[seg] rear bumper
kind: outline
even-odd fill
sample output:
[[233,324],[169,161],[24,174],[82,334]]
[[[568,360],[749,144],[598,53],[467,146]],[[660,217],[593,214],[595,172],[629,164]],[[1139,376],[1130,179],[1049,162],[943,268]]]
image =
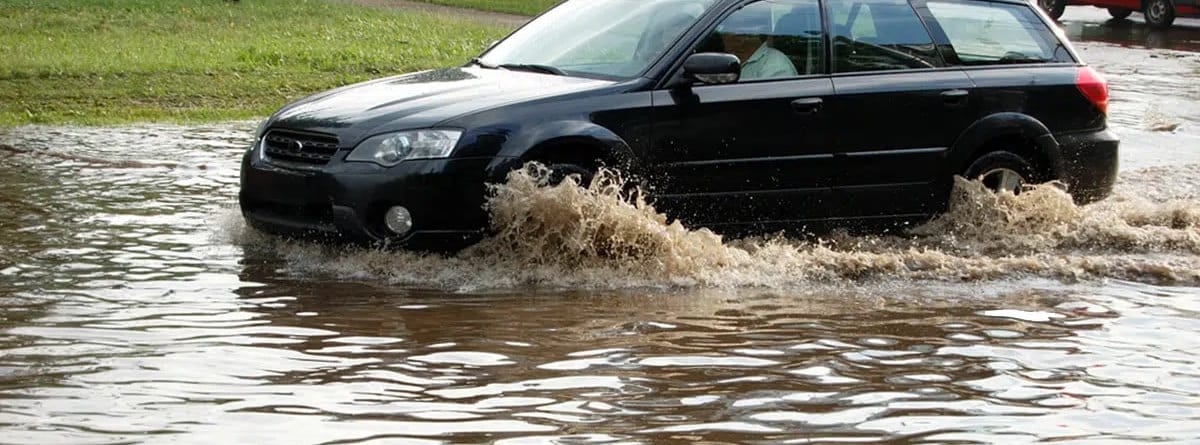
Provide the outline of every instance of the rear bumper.
[[[248,153],[243,162],[239,200],[243,216],[249,225],[265,232],[288,237],[365,244],[376,244],[422,250],[451,250],[463,247],[481,238],[487,225],[487,215],[484,207],[487,182],[497,180],[490,174],[508,158],[487,158],[412,160],[388,169],[367,163],[344,163],[334,160],[320,171],[301,171],[276,167]],[[413,230],[401,236],[390,233],[383,224],[383,215],[391,206],[405,206],[413,217]]]
[[1060,153],[1057,176],[1068,185],[1068,189],[1078,203],[1089,203],[1102,199],[1110,194],[1117,179],[1119,160],[1119,138],[1109,130],[1094,132],[1056,135]]

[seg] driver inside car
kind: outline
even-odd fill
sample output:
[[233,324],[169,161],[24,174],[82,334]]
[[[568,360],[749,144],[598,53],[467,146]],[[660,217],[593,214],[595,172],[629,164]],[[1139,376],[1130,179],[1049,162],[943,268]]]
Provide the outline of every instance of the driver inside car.
[[797,77],[797,69],[784,53],[770,46],[768,36],[773,31],[770,10],[765,8],[755,8],[755,5],[750,5],[727,18],[718,28],[716,32],[720,36],[725,52],[735,56],[742,61],[740,80],[752,80],[789,77]]

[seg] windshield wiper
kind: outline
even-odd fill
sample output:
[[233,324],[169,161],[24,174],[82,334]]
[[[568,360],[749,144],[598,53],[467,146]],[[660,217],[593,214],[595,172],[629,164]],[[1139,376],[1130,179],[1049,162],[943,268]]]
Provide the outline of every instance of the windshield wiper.
[[561,69],[553,66],[541,64],[510,63],[495,65],[483,62],[480,58],[476,57],[471,59],[468,64],[478,66],[487,69],[496,69],[500,68],[509,70],[520,71],[526,71],[563,76],[568,74]]
[[480,58],[476,57],[471,59],[468,64],[471,65],[473,64],[486,69],[495,69],[499,67],[489,64],[483,62]]
[[561,76],[565,76],[566,72],[556,67],[540,64],[517,64],[501,64],[497,67],[511,70],[536,72]]

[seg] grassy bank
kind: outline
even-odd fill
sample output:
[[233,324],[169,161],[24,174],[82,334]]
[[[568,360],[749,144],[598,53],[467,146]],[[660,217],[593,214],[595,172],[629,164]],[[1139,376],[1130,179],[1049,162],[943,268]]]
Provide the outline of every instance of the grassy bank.
[[507,30],[454,18],[315,0],[252,0],[237,2],[205,0],[0,0],[0,126],[33,123],[71,123],[98,124],[137,121],[185,121],[239,119],[265,115],[288,101],[310,93],[361,80],[427,68],[462,64]]
[[466,8],[531,16],[539,14],[564,0],[417,0],[424,2]]

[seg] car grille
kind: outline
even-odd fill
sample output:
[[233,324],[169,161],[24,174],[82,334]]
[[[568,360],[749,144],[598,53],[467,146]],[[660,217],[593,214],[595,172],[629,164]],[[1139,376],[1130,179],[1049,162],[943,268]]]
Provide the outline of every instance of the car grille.
[[319,167],[327,164],[338,150],[338,139],[330,135],[282,130],[269,130],[263,138],[263,152],[267,161],[285,166],[312,167]]

